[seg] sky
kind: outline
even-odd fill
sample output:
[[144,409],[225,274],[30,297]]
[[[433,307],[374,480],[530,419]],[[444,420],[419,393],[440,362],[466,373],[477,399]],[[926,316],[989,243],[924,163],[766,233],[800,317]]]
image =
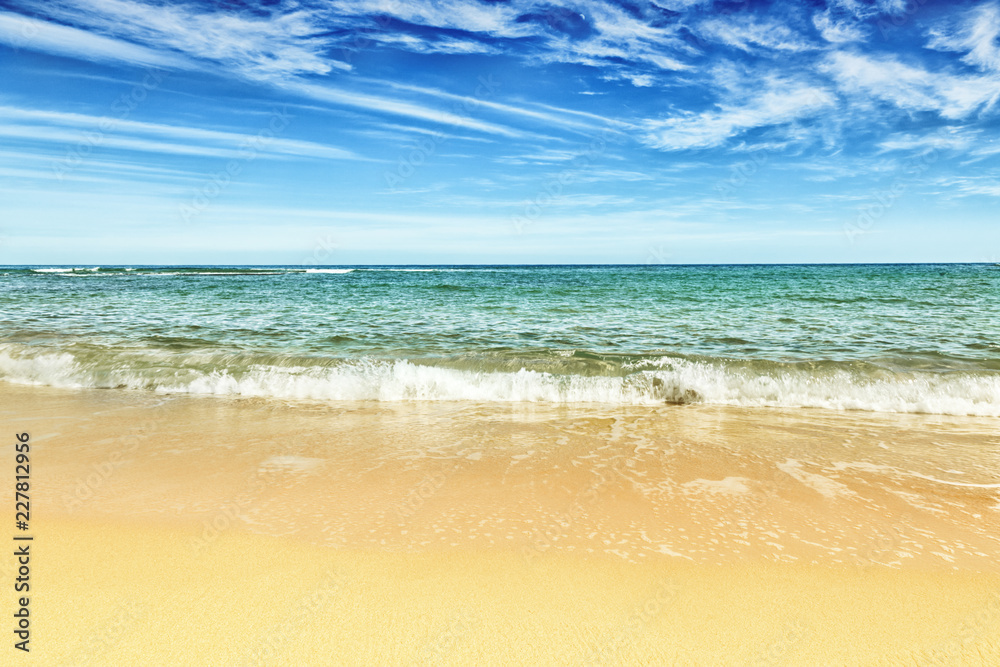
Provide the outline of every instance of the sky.
[[319,264],[555,263],[1000,262],[1000,3],[938,2],[927,0],[560,2],[458,0],[153,2],[134,0],[0,0],[0,264]]

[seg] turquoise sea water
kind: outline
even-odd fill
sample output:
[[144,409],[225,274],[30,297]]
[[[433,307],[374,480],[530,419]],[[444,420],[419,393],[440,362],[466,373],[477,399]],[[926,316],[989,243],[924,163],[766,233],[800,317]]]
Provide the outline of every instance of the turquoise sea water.
[[689,402],[1000,416],[1000,265],[619,266],[249,267],[0,267],[0,379],[19,383],[327,400],[445,400],[640,403]]

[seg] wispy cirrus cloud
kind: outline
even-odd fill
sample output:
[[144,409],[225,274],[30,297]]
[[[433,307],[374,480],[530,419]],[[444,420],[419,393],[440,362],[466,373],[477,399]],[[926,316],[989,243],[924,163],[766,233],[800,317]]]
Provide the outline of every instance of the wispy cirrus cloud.
[[786,24],[774,19],[766,19],[749,15],[720,19],[710,19],[698,24],[698,32],[712,41],[745,51],[753,51],[760,48],[778,51],[803,51],[815,48],[804,36]]
[[650,146],[665,150],[676,150],[717,147],[734,137],[752,129],[786,124],[812,115],[834,104],[835,98],[829,91],[794,80],[771,79],[766,84],[766,88],[751,100],[741,104],[726,104],[714,109],[698,113],[681,114],[660,120],[647,121],[644,141]]
[[495,102],[482,95],[477,97],[466,95],[458,95],[437,89],[396,82],[387,82],[391,88],[436,98],[465,107],[473,107],[496,112],[507,117],[511,116],[544,124],[549,126],[577,130],[590,133],[605,127],[625,127],[629,125],[618,119],[603,117],[593,114],[580,115],[569,109],[565,109],[549,105],[544,112],[525,106],[518,106],[508,103]]
[[954,74],[945,72],[933,72],[916,65],[906,64],[894,56],[879,56],[850,52],[837,52],[830,55],[820,68],[831,77],[846,94],[874,97],[907,112],[928,111],[934,112],[946,119],[956,120],[964,118],[975,112],[992,108],[1000,95],[1000,78],[991,76]]
[[838,19],[830,10],[816,12],[813,16],[812,21],[815,28],[828,43],[840,44],[864,41],[870,34],[870,29],[863,23],[843,17]]
[[312,99],[345,106],[370,110],[380,114],[386,114],[407,117],[418,120],[457,127],[514,138],[527,136],[525,132],[495,123],[480,120],[452,111],[443,110],[391,97],[353,91],[340,88],[302,81],[288,81],[281,85],[285,90]]
[[960,18],[951,20],[943,25],[932,27],[928,32],[929,38],[928,47],[942,51],[960,52],[965,53],[961,60],[965,63],[987,71],[1000,72],[1000,5],[994,2],[973,8],[965,12]]
[[[46,12],[68,25],[51,24],[21,17],[4,22],[0,14],[0,40],[6,28],[12,39],[23,31],[23,20],[48,26],[31,41],[31,47],[97,61],[112,58],[126,63],[233,73],[318,101],[509,137],[521,137],[530,135],[495,122],[478,120],[459,110],[429,106],[390,95],[362,92],[327,82],[317,83],[312,77],[352,67],[328,54],[338,52],[335,31],[349,21],[333,10],[375,11],[376,6],[365,3],[340,3],[328,8],[298,8],[293,11],[238,13],[207,10],[192,4],[157,5],[131,0],[60,1],[43,4],[33,0],[25,0],[23,7]],[[506,35],[527,35],[530,28],[501,29],[516,18],[508,9],[470,6],[466,3],[421,6],[392,5],[402,18],[445,26],[465,25],[493,33],[499,31]],[[375,36],[387,45],[401,47],[416,52],[462,54],[496,52],[494,48],[476,42],[447,36],[429,41],[396,32],[383,31]],[[471,104],[561,126],[581,128],[581,122],[476,98]],[[434,96],[444,101],[469,103],[471,98],[416,87],[409,92]]]
[[[214,157],[233,157],[253,139],[253,135],[187,126],[145,122],[100,116],[4,106],[0,106],[0,135],[68,146],[79,144],[97,145],[157,153]],[[288,156],[342,160],[363,160],[368,159],[345,149],[315,142],[270,136],[267,140],[253,143],[256,152],[264,156]]]
[[945,195],[952,197],[984,196],[991,197],[1000,197],[1000,179],[996,173],[971,176],[960,176],[946,177],[935,179],[933,184],[942,188]]
[[894,134],[877,144],[881,151],[919,151],[934,150],[965,151],[977,143],[981,135],[979,131],[969,131],[953,129],[944,129],[925,134],[900,133]]
[[44,2],[25,0],[21,3],[24,8],[44,13],[68,26],[126,45],[138,45],[156,49],[161,52],[215,64],[229,71],[259,79],[272,79],[301,74],[325,74],[334,69],[350,69],[350,65],[327,56],[328,41],[315,35],[325,29],[320,16],[304,10],[277,12],[264,16],[243,12],[205,10],[199,5],[185,3],[155,4],[130,0],[53,0]]
[[[503,51],[530,62],[580,64],[621,70],[624,63],[640,64],[653,70],[678,71],[692,68],[682,57],[692,49],[679,36],[680,27],[669,10],[653,2],[641,2],[623,7],[613,3],[581,1],[564,5],[526,0],[499,3],[471,2],[464,0],[385,2],[373,0],[351,0],[331,3],[331,9],[339,15],[367,22],[369,29],[362,32],[364,41],[418,53],[433,53],[451,49],[475,52]],[[386,28],[385,16],[399,23],[398,29],[411,30],[403,35]],[[357,40],[348,35],[342,41],[349,49]],[[466,35],[461,38],[451,34],[457,31]],[[375,16],[384,19],[376,23]]]
[[106,62],[130,65],[178,69],[193,69],[194,65],[188,61],[180,54],[165,52],[137,44],[97,34],[84,30],[7,12],[0,12],[0,43],[16,48],[29,48],[54,54],[100,62]]

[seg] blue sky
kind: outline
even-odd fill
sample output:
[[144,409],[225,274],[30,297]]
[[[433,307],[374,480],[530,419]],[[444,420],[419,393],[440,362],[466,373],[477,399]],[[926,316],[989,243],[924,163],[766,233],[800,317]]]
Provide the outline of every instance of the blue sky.
[[0,13],[0,263],[618,263],[1000,261],[1000,3],[923,1],[733,2],[662,0],[658,2],[406,1],[156,3],[133,0],[1,0]]

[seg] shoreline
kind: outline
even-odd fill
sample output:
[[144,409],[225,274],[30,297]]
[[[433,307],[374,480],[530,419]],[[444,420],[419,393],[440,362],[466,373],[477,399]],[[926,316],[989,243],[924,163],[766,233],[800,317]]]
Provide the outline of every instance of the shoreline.
[[330,656],[345,664],[464,664],[498,660],[552,664],[817,664],[995,663],[1000,660],[1000,492],[988,486],[1000,440],[990,430],[992,419],[671,406],[651,408],[421,404],[308,404],[0,385],[5,424],[33,436],[33,649],[74,665],[138,658],[150,665],[192,661],[204,664],[328,664]]

